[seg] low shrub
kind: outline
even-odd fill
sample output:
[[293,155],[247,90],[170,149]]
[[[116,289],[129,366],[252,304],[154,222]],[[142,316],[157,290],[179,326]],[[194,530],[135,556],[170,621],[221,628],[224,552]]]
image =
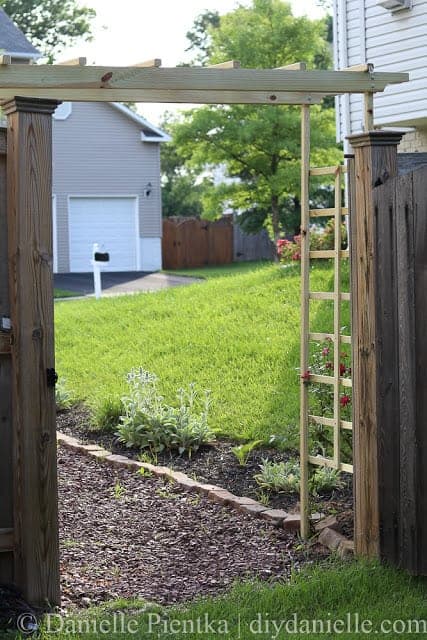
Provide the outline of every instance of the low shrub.
[[206,390],[200,398],[194,383],[190,384],[187,391],[182,388],[178,390],[177,397],[178,402],[176,407],[167,404],[159,393],[157,376],[140,368],[131,370],[127,377],[129,392],[128,396],[122,398],[124,410],[117,432],[118,439],[127,446],[142,449],[147,449],[154,453],[158,453],[164,450],[178,450],[179,454],[186,452],[189,456],[203,444],[208,444],[214,440],[214,436],[208,424],[208,419],[210,403],[210,394]]
[[290,493],[299,491],[300,487],[300,469],[298,461],[294,460],[290,460],[286,462],[272,462],[267,459],[263,459],[260,469],[260,473],[256,474],[254,477],[259,486],[273,492],[283,492]]
[[[284,462],[273,462],[265,458],[260,466],[260,473],[253,477],[261,488],[276,493],[291,493],[300,491],[300,485],[301,475],[299,462],[294,459]],[[341,477],[341,472],[333,468],[323,467],[316,467],[309,480],[309,489],[311,494],[316,495],[330,492],[344,488],[345,484]]]
[[92,417],[91,426],[93,431],[99,431],[105,433],[114,433],[119,425],[121,417],[124,413],[124,406],[120,398],[117,398],[110,396],[99,403],[95,408]]

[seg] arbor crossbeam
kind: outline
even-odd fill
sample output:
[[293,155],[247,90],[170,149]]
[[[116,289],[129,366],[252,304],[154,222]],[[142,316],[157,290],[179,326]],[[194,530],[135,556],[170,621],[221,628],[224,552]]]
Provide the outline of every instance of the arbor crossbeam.
[[36,98],[46,98],[67,101],[115,101],[198,103],[212,104],[220,103],[312,104],[320,101],[325,94],[380,92],[388,85],[407,81],[410,77],[405,73],[305,70],[257,69],[186,67],[169,68],[143,67],[68,66],[60,65],[12,65],[0,67],[0,99],[7,99],[18,95]]

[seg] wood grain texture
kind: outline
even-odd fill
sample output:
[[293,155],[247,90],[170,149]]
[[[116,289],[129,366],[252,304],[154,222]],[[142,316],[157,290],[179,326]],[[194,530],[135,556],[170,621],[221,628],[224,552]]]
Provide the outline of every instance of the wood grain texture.
[[0,69],[0,81],[1,91],[9,91],[9,97],[16,95],[26,95],[25,91],[20,94],[20,89],[52,89],[69,91],[69,100],[75,99],[72,92],[78,92],[83,100],[86,93],[98,89],[127,89],[148,90],[152,89],[208,91],[212,90],[255,91],[295,91],[329,93],[359,93],[367,91],[382,91],[387,85],[409,81],[408,73],[363,72],[318,70],[305,71],[266,69],[216,69],[204,67],[187,67],[163,68],[87,66],[81,67],[54,65],[26,65],[12,64]]
[[[309,368],[310,294],[310,239],[309,190],[311,134],[310,121],[310,108],[304,105],[301,109],[301,321],[300,344],[300,375],[305,374]],[[308,387],[303,378],[300,378],[300,471],[301,475],[300,490],[301,534],[303,539],[307,539],[310,533],[309,514],[309,470],[308,466],[309,460],[309,425],[308,421],[309,407]]]
[[380,186],[373,191],[373,201],[375,220],[375,240],[376,314],[376,354],[377,412],[378,486],[380,539],[380,553],[383,558],[397,559],[399,551],[399,522],[400,484],[399,479],[400,457],[399,428],[399,337],[397,306],[397,288],[396,211],[395,192],[386,182],[384,186]]
[[[8,537],[13,526],[13,464],[12,441],[11,378],[10,336],[6,334],[0,334],[0,533],[9,530]],[[6,190],[6,129],[1,127],[0,132],[0,316],[10,317],[8,278],[8,262]],[[13,556],[10,552],[11,545],[6,545],[3,538],[3,544],[0,544],[0,583],[10,583],[13,578]],[[8,548],[9,552],[5,552]]]
[[399,502],[398,523],[399,548],[393,560],[410,570],[416,569],[418,560],[417,555],[417,519],[416,514],[417,470],[416,403],[416,366],[415,295],[415,267],[414,258],[415,224],[413,194],[413,175],[410,173],[397,179],[388,186],[388,190],[394,192],[395,206],[397,276],[398,308],[399,338],[398,350],[399,358],[399,440],[397,444],[400,456],[398,475]]
[[390,415],[389,403],[393,404],[392,391],[397,392],[396,388],[385,391],[383,378],[389,374],[382,370],[383,363],[387,361],[385,350],[396,348],[395,337],[384,333],[392,321],[389,313],[381,317],[379,282],[383,282],[386,276],[383,263],[391,259],[393,236],[387,233],[387,220],[381,219],[378,227],[373,190],[397,173],[397,145],[401,137],[398,133],[372,132],[349,138],[355,152],[352,190],[350,200],[350,236],[352,283],[353,389],[353,410],[355,486],[355,543],[356,553],[369,557],[378,557],[380,553],[379,458],[379,434],[383,433],[385,417]]
[[426,188],[427,180],[427,170],[424,166],[413,173],[413,201],[416,218],[415,223],[415,241],[414,272],[415,282],[414,290],[415,296],[416,384],[415,388],[416,410],[415,442],[412,450],[415,457],[416,472],[409,470],[410,490],[414,490],[413,482],[415,484],[417,547],[417,564],[415,574],[427,576],[427,511],[426,507],[427,485],[427,433],[426,429],[427,417],[427,335],[426,331],[427,321],[427,196]]
[[13,330],[12,369],[12,391],[14,446],[14,488],[15,582],[30,603],[40,605],[47,603],[60,604],[58,543],[55,392],[47,384],[46,369],[54,367],[52,242],[51,188],[52,172],[51,147],[52,143],[51,116],[56,104],[52,102],[31,104],[28,100],[16,99],[3,107],[8,117],[8,158],[7,167],[9,283],[11,315]]

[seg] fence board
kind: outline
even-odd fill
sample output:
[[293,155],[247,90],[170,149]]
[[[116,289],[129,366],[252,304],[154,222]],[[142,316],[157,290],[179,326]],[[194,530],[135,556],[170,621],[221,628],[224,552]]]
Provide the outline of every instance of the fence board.
[[168,218],[163,220],[163,238],[162,242],[163,266],[166,269],[196,268],[211,265],[228,264],[233,262],[233,228],[231,220],[224,218],[218,221],[211,222],[194,218]]
[[416,499],[416,466],[414,462],[416,458],[416,421],[415,398],[416,381],[415,368],[415,329],[414,252],[414,211],[412,194],[413,186],[413,176],[411,172],[406,176],[396,181],[398,186],[395,190],[396,209],[395,214],[397,246],[397,277],[398,299],[399,341],[399,386],[400,418],[399,431],[400,441],[397,445],[400,453],[399,485],[400,489],[399,538],[399,553],[396,559],[399,563],[402,558],[404,566],[409,569],[417,566]]
[[373,191],[373,199],[375,220],[374,237],[374,246],[377,254],[376,277],[376,332],[379,337],[376,347],[377,357],[376,367],[377,371],[377,410],[378,466],[379,522],[380,548],[381,555],[390,559],[397,559],[399,552],[399,516],[400,490],[399,471],[400,465],[399,418],[398,361],[399,346],[398,337],[397,297],[396,232],[395,224],[396,212],[396,193],[386,185]]
[[427,510],[425,506],[427,491],[427,434],[426,430],[427,416],[427,335],[426,331],[427,323],[427,196],[426,188],[427,180],[427,169],[423,168],[413,173],[413,201],[416,207],[415,242],[415,315],[416,330],[415,334],[416,346],[415,350],[416,358],[416,424],[413,455],[414,459],[407,462],[416,466],[416,530],[418,535],[417,546],[417,565],[414,572],[418,574],[427,575]]
[[249,234],[244,232],[237,222],[234,225],[234,261],[240,261],[269,260],[274,259],[275,255],[275,249],[274,245],[271,241],[267,231],[265,229],[256,234]]
[[[0,530],[12,528],[13,524],[13,480],[12,457],[12,427],[11,404],[11,356],[3,353],[0,357]],[[8,282],[7,237],[6,181],[6,129],[0,129],[0,316],[10,317]],[[13,580],[13,553],[0,550],[0,583],[7,583]]]

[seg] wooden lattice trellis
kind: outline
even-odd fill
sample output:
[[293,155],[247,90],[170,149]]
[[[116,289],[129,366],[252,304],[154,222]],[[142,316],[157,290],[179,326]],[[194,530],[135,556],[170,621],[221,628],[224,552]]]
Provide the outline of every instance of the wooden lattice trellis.
[[[340,370],[340,344],[351,344],[351,336],[342,334],[341,323],[341,306],[343,301],[350,301],[350,293],[342,291],[342,275],[341,270],[342,260],[349,259],[349,249],[343,250],[341,229],[343,220],[348,214],[348,208],[342,206],[343,176],[347,171],[345,166],[338,166],[318,168],[309,168],[309,154],[308,141],[309,129],[308,119],[303,119],[303,157],[308,161],[302,168],[301,270],[302,274],[301,283],[302,316],[301,321],[301,356],[300,435],[301,493],[301,532],[303,537],[308,537],[309,531],[309,464],[331,467],[340,471],[353,472],[353,465],[343,462],[341,456],[341,430],[352,430],[352,422],[342,419],[341,410],[340,387],[352,387],[351,379],[342,376]],[[334,176],[334,207],[326,209],[310,209],[309,200],[309,176]],[[334,270],[334,286],[332,292],[324,292],[312,291],[310,285],[310,260],[325,259],[333,260]],[[310,250],[310,223],[314,218],[334,218],[334,248],[330,250]],[[330,340],[333,347],[333,365],[332,376],[321,375],[310,371],[310,342]],[[333,386],[333,417],[311,414],[309,403],[309,387],[311,383]],[[333,331],[329,333],[310,331],[310,300],[333,301]],[[333,457],[310,455],[309,430],[311,424],[317,424],[333,429]]]

